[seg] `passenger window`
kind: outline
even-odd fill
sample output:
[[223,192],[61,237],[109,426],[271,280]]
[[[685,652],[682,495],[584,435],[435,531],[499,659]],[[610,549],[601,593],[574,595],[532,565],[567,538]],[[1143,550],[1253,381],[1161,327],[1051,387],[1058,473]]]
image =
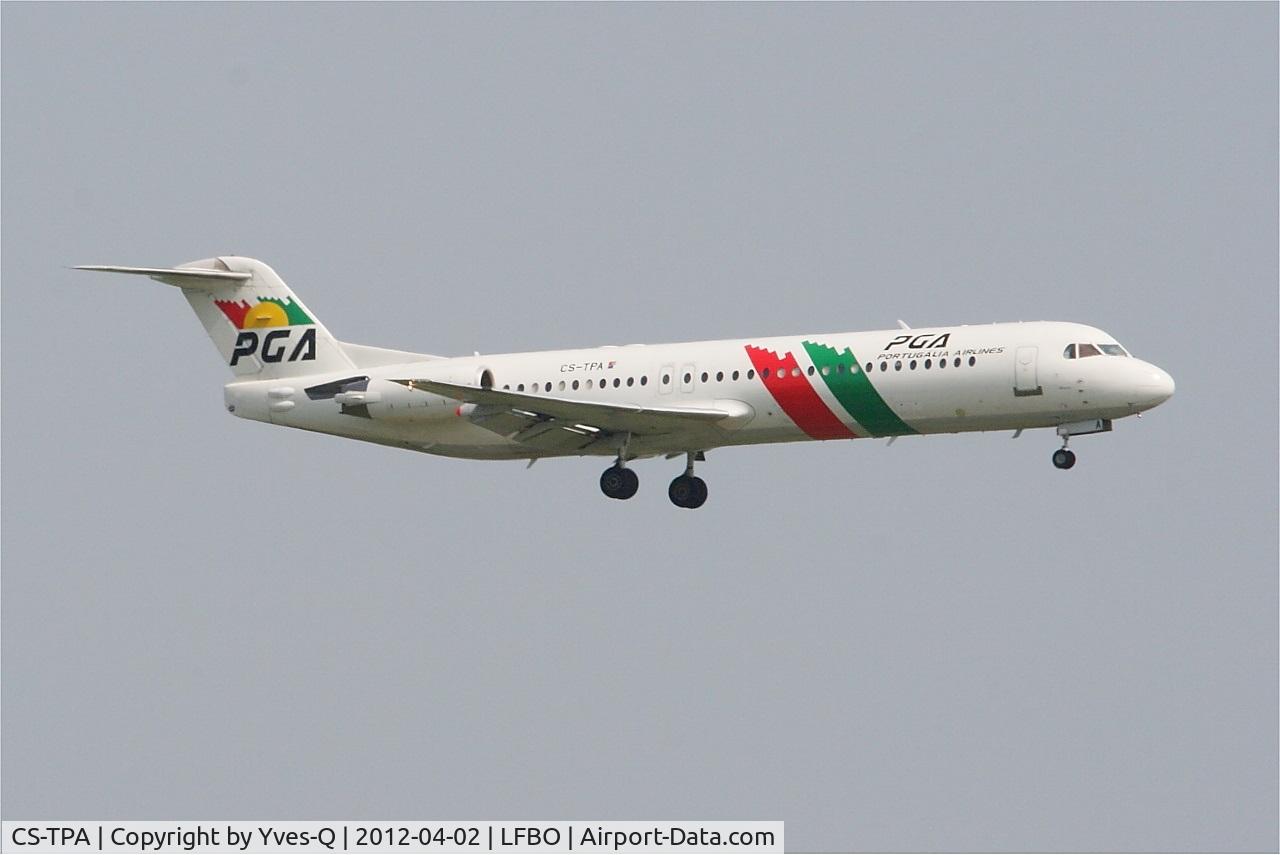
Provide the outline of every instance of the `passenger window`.
[[629,387],[633,386],[634,382],[634,378],[630,377],[628,377],[626,381],[626,385]]
[[1084,358],[1094,356],[1101,355],[1100,351],[1093,344],[1085,343],[1078,344],[1078,358]]
[[737,381],[740,375],[738,370],[733,370],[731,377],[733,381]]
[[943,370],[947,364],[947,359],[940,359],[938,362],[938,367]]
[[647,375],[642,375],[640,379],[640,385],[642,386],[647,385]]
[[767,367],[761,370],[760,375],[762,379],[767,379],[770,375],[770,369]]
[[865,364],[865,371],[870,373],[873,369],[873,363],[869,362]]
[[615,377],[613,381],[613,384],[614,388],[618,388],[620,385],[620,378]]
[[900,360],[895,361],[894,370],[899,372],[902,368],[902,361]]
[[665,385],[670,383],[670,374],[664,374],[662,378],[662,383]]
[[909,366],[910,370],[916,370],[917,366],[917,360],[910,360]]
[[954,367],[960,367],[961,363],[961,361],[960,357],[956,357],[953,363]]
[[572,389],[576,391],[579,387],[579,382],[578,380],[574,380],[573,382],[572,380]]
[[709,376],[707,372],[702,372],[700,379],[702,383],[708,382]]
[[885,360],[880,363],[880,371],[883,372],[887,371],[888,364]]
[[748,380],[754,379],[755,375],[754,369],[749,369],[746,376]]
[[552,383],[548,381],[545,385],[545,391],[549,393],[552,389]]
[[931,368],[932,366],[932,360],[930,359],[926,359],[924,363],[924,367],[926,370]]
[[722,370],[721,372],[717,372],[716,377],[717,382],[722,382],[724,378],[724,374]]
[[794,377],[798,377],[802,376],[801,368],[797,367],[792,369],[791,374]]
[[809,376],[813,376],[815,371],[814,365],[813,367],[812,365],[807,368],[807,373]]
[[523,392],[525,387],[523,383],[521,383],[517,385],[517,391],[519,392]]
[[563,380],[558,382],[558,391],[564,391],[566,387],[566,384]]
[[971,356],[968,361],[968,365],[971,367],[975,366],[976,362],[976,357]]
[[1063,353],[1063,357],[1066,359],[1076,359],[1076,346],[1074,343],[1066,346]]

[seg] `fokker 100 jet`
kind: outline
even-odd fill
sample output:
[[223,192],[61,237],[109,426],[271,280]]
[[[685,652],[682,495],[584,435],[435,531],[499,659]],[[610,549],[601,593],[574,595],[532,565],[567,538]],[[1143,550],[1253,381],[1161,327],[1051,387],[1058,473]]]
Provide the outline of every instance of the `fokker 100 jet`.
[[1078,323],[1044,322],[898,329],[653,345],[632,345],[450,358],[338,342],[267,264],[246,257],[224,256],[167,268],[84,265],[81,269],[143,275],[180,288],[235,377],[224,388],[226,410],[239,417],[435,454],[493,460],[593,455],[614,459],[599,480],[607,497],[628,500],[639,488],[631,461],[650,457],[685,458],[685,469],[669,484],[669,499],[680,508],[699,508],[707,499],[707,486],[693,471],[709,449],[733,445],[982,431],[1054,428],[1062,441],[1051,462],[1064,471],[1076,463],[1070,437],[1112,430],[1113,420],[1143,412],[1169,399],[1175,384],[1165,370],[1133,357],[1106,332]]

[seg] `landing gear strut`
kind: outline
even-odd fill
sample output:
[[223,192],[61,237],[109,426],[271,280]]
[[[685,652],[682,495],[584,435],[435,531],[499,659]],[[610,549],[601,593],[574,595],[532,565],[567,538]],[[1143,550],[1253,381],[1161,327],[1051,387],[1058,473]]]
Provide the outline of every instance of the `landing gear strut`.
[[695,459],[704,459],[700,452],[688,452],[685,472],[670,483],[668,494],[671,501],[678,507],[690,509],[698,508],[704,504],[709,494],[705,480],[693,475]]

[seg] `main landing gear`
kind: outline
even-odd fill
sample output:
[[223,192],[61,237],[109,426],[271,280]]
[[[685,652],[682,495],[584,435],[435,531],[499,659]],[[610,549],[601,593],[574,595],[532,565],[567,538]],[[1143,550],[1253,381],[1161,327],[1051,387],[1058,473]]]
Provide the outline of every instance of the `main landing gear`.
[[1052,456],[1052,460],[1053,464],[1056,468],[1064,470],[1072,468],[1076,462],[1076,454],[1065,446],[1054,452]]
[[[671,482],[668,491],[669,499],[678,507],[692,509],[702,506],[707,499],[708,491],[705,481],[693,474],[694,462],[706,459],[702,452],[688,452],[686,470]],[[633,470],[625,467],[621,453],[615,464],[604,471],[600,478],[600,486],[603,493],[609,498],[623,500],[631,498],[637,492],[639,484],[638,477]]]
[[600,478],[600,486],[603,493],[609,498],[623,500],[631,498],[637,492],[639,484],[638,477],[634,471],[624,467],[620,458],[617,463],[604,471]]
[[695,459],[705,459],[701,453],[689,452],[687,456],[687,462],[685,472],[670,483],[668,491],[668,495],[673,504],[679,507],[690,509],[701,507],[706,501],[708,494],[708,489],[705,481],[693,474]]

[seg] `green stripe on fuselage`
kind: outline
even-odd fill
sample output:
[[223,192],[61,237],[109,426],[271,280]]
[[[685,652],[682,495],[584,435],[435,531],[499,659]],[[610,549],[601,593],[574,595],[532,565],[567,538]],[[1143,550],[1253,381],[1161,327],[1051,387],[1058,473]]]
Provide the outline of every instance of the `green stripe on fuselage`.
[[914,430],[898,417],[879,394],[848,347],[841,355],[835,348],[804,340],[803,345],[832,393],[853,418],[873,436],[916,434]]

